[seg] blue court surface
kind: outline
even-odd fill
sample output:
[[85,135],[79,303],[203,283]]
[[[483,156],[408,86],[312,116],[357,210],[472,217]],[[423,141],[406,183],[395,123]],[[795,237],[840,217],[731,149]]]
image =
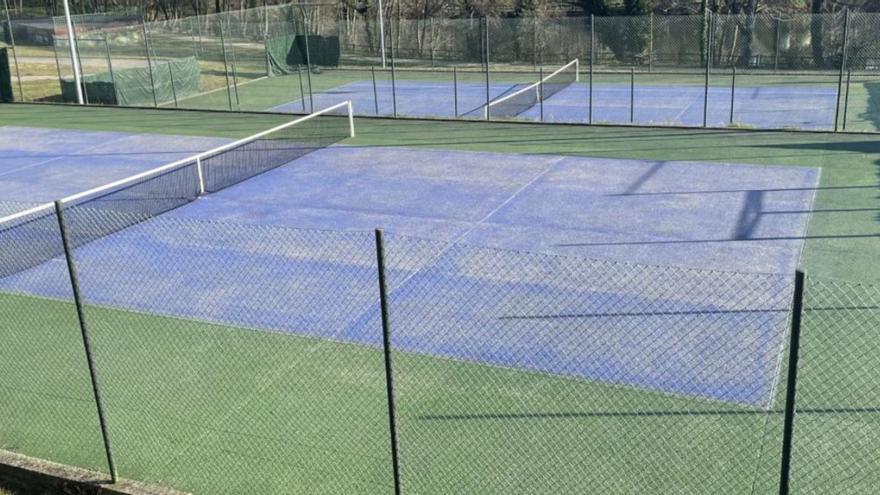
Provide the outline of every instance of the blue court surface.
[[[816,130],[833,129],[837,94],[832,87],[806,87],[799,84],[788,87],[776,85],[771,87],[745,86],[735,88],[733,118],[731,122],[731,88],[709,86],[707,125],[718,127],[732,125],[770,129],[793,128]],[[629,85],[595,84],[593,92],[592,123],[676,125],[698,127],[703,125],[704,87],[699,85],[636,85],[632,95]],[[400,80],[395,83],[397,114],[403,116],[445,118],[460,117],[485,118],[486,86],[479,83],[459,83],[457,110],[455,100],[455,87],[452,83]],[[371,82],[352,83],[314,95],[315,108],[324,108],[346,100],[351,100],[358,115],[393,115],[394,101],[391,82],[377,82],[375,93]],[[552,96],[544,102],[544,122],[587,123],[590,119],[589,111],[590,89],[582,80]],[[490,98],[494,100],[524,88],[526,84],[491,83]],[[535,106],[519,115],[518,120],[541,121],[541,107]],[[302,112],[302,102],[298,100],[270,110],[283,112]],[[631,101],[633,110],[630,116]]]
[[[791,274],[798,262],[819,176],[817,169],[484,153],[333,146],[76,250],[87,302],[376,346],[380,345],[372,227],[388,230],[388,259],[395,346],[401,350],[475,362],[573,376],[679,394],[768,407],[773,399],[786,326]],[[10,290],[56,297],[69,295],[63,260],[57,260],[1,280],[0,286]]]
[[15,127],[5,126],[0,133],[0,202],[7,206],[1,210],[15,210],[15,204],[20,202],[23,206],[52,201],[124,178],[224,144],[229,140],[216,138],[137,134]]

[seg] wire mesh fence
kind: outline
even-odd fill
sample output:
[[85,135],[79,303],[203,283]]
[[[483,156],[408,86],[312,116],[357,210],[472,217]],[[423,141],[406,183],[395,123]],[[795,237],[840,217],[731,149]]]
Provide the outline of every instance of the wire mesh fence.
[[[531,111],[501,118],[529,121],[853,131],[879,131],[880,39],[877,35],[880,13],[791,14],[786,16],[733,14],[566,17],[389,18],[382,22],[367,13],[351,13],[335,18],[329,9],[288,4],[138,24],[139,17],[119,15],[74,16],[74,37],[80,39],[75,52],[87,84],[96,80],[106,86],[124,85],[125,74],[148,70],[139,78],[167,96],[115,104],[237,111],[305,112],[346,99],[353,100],[358,114],[440,118],[479,118],[491,103],[540,79],[526,74],[549,74],[577,58],[584,77],[551,100],[546,113],[535,105]],[[66,27],[55,18],[42,36],[32,35],[40,23],[32,19],[5,20],[2,35],[9,48],[9,81],[15,83],[15,101],[77,100],[70,86],[74,73]],[[381,88],[372,89],[372,73],[388,73],[389,111],[375,111]],[[477,102],[466,111],[455,111],[450,94]],[[409,99],[416,93],[423,103],[393,108],[396,101]],[[458,87],[454,78],[472,79],[474,84]],[[90,104],[106,104],[103,98],[91,98]],[[86,98],[98,89],[85,87]]]
[[[864,493],[880,481],[876,460],[876,329],[880,327],[880,291],[875,287],[808,277],[804,296],[790,274],[735,273],[621,263],[494,249],[392,235],[382,241],[365,231],[320,231],[159,218],[116,229],[124,212],[79,207],[64,210],[75,278],[70,277],[63,257],[17,267],[0,277],[4,333],[0,334],[0,381],[9,399],[0,404],[7,420],[0,424],[0,448],[109,473],[92,386],[99,387],[112,458],[120,476],[200,493],[381,492],[426,493],[472,492],[491,493],[775,492],[784,478],[795,493],[822,493],[832,488]],[[58,218],[53,215],[23,237],[10,228],[0,234],[3,251],[29,249],[34,229],[61,244]],[[88,336],[96,380],[91,381],[82,336]],[[84,327],[77,320],[76,301],[83,307]],[[802,326],[792,312],[803,303]],[[71,280],[77,280],[80,298],[74,300]],[[790,453],[790,471],[781,467]]]

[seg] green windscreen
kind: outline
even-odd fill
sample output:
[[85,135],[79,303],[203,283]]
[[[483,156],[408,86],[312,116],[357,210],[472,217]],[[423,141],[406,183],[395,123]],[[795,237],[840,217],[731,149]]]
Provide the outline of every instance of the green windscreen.
[[0,102],[9,102],[13,101],[13,97],[11,77],[11,72],[9,64],[8,48],[0,48]]
[[[199,94],[199,71],[198,62],[194,57],[152,62],[152,78],[150,67],[135,67],[82,76],[88,103],[127,106],[152,106]],[[73,79],[66,78],[61,81],[62,96],[64,101],[71,102],[76,101],[76,88]]]

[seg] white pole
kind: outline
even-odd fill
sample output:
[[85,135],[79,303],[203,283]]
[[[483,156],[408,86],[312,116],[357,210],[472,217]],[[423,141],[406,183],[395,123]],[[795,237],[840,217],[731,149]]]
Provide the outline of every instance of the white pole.
[[380,33],[380,44],[382,65],[383,69],[386,68],[386,59],[384,20],[384,14],[382,4],[382,0],[378,0],[378,18]]
[[353,105],[350,99],[347,103],[347,108],[349,125],[350,137],[355,138],[355,132],[353,112]]
[[84,104],[84,101],[82,89],[82,82],[79,62],[77,54],[74,29],[72,20],[70,14],[69,4],[68,0],[63,0],[63,5],[66,24],[68,35],[70,55],[74,74],[74,78],[76,89],[77,101],[80,105]]

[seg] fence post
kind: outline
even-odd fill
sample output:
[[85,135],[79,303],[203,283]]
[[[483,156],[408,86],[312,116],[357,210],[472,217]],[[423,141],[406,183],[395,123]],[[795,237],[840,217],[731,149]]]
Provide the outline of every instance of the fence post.
[[391,72],[392,94],[392,103],[393,117],[397,117],[398,115],[396,84],[396,58],[394,52],[395,45],[394,43],[393,22],[392,24],[392,29],[389,30],[390,60]]
[[843,40],[840,67],[838,81],[838,85],[834,125],[834,131],[838,132],[838,120],[840,111],[841,99],[841,93],[843,81],[843,76],[847,63],[848,39],[849,15],[849,9],[845,8],[844,21]]
[[540,109],[540,122],[544,123],[544,79],[543,66],[539,66],[539,80],[538,97]]
[[56,41],[53,36],[52,44],[54,56],[56,64],[57,74],[58,74],[59,86],[62,82],[63,78],[60,66],[60,61],[57,49],[57,40]]
[[236,109],[240,111],[241,110],[240,103],[240,99],[238,89],[237,75],[236,56],[234,44],[230,44],[231,58],[231,63],[233,82],[233,88],[235,96],[236,104]]
[[[21,77],[21,73],[18,61],[17,50],[15,42],[13,28],[11,22],[7,0],[4,0],[4,8],[8,30],[9,37],[12,49],[13,58],[21,100],[25,101]],[[56,53],[56,62],[57,60],[57,51]],[[53,46],[54,44],[54,37],[53,39]]]
[[630,74],[630,123],[632,124],[634,121],[634,88],[635,72],[634,67],[631,67]]
[[309,93],[310,113],[315,112],[314,101],[314,95],[311,75],[312,71],[311,66],[310,47],[308,29],[309,31],[309,26],[304,6],[300,6],[300,10],[303,17],[303,22],[304,42],[306,53],[306,57],[307,77]]
[[64,217],[63,205],[61,201],[56,201],[54,205],[65,256],[72,291],[87,363],[103,441],[111,482],[115,484],[118,478],[112,451],[106,419],[105,409],[100,392],[99,382],[94,360],[90,336],[87,325],[80,291],[78,277],[74,259],[72,247]]
[[705,37],[706,41],[706,47],[705,51],[706,63],[705,72],[704,95],[703,118],[703,128],[707,127],[708,116],[709,86],[711,62],[711,51],[713,27],[712,28],[713,17],[711,11],[706,11],[706,17],[707,33]]
[[391,347],[391,328],[388,307],[388,296],[385,266],[385,260],[384,239],[382,230],[376,229],[375,233],[379,289],[380,295],[380,307],[382,326],[383,344],[389,423],[394,490],[395,495],[400,495],[401,491],[398,444],[396,424],[396,414]]
[[226,88],[229,112],[233,110],[232,98],[230,85],[228,65],[228,58],[226,50],[224,34],[223,29],[222,22],[218,22],[218,26],[221,44],[221,49],[223,57],[224,67],[224,74],[226,82]]
[[595,58],[595,32],[594,15],[590,13],[590,48],[589,79],[589,91],[588,114],[588,124],[592,124],[593,120],[593,91],[594,87],[593,82],[593,78]]
[[490,85],[490,69],[489,28],[489,23],[488,16],[484,16],[484,27],[485,31],[484,38],[484,51],[485,73],[486,110],[485,117],[487,121],[491,120],[490,109],[491,96]]
[[733,125],[734,121],[734,109],[735,99],[736,77],[736,67],[734,64],[732,68],[731,88],[730,111],[729,124]]
[[795,283],[792,307],[789,356],[788,363],[788,371],[784,417],[784,423],[779,495],[789,495],[789,488],[793,432],[793,424],[795,413],[795,406],[801,323],[803,308],[804,280],[804,273],[798,270],[795,274]]
[[375,67],[371,65],[371,73],[374,98],[375,114],[377,115],[379,114],[379,110],[378,95],[376,78],[375,71]]
[[851,70],[847,69],[847,74],[846,81],[844,102],[843,107],[842,130],[846,131],[847,118],[848,108],[848,102],[850,89],[851,75]]
[[774,72],[778,70],[779,45],[780,37],[780,19],[775,17],[774,36]]
[[63,5],[69,44],[68,48],[70,54],[77,98],[77,103],[81,105],[85,103],[82,88],[82,84],[81,65],[79,64],[78,55],[76,48],[76,40],[75,31],[70,14],[69,1],[63,0]]
[[649,72],[653,71],[652,70],[654,53],[654,43],[653,28],[654,16],[652,11],[649,14],[649,60],[648,58]]
[[[103,39],[105,46],[105,50],[107,59],[108,69],[110,74],[111,82],[114,88],[114,94],[116,94],[116,84],[114,71],[112,63],[111,51],[108,39],[106,33],[103,35]],[[118,105],[118,98],[114,97],[116,98]]]
[[[145,51],[147,59],[149,76],[154,103],[154,107],[158,107],[158,101],[153,73],[153,69],[148,32],[145,22],[142,22],[142,28],[144,36],[144,41]],[[222,41],[222,27],[221,29],[221,43]],[[224,52],[224,60],[225,58],[225,50]]]
[[90,103],[89,100],[87,86],[86,82],[82,73],[82,59],[80,47],[80,42],[76,42],[76,48],[77,58],[79,62],[80,66],[81,85],[83,93],[84,103],[88,105]]
[[297,65],[297,71],[299,82],[300,91],[301,97],[300,99],[303,113],[307,113],[306,106],[306,99],[305,92],[302,75],[301,65]]
[[453,79],[454,99],[453,97],[454,103],[454,117],[458,118],[459,114],[458,93],[458,84],[457,67],[453,65]]
[[177,96],[174,78],[173,71],[173,61],[169,61],[167,65],[169,69],[169,74],[173,100],[175,108],[179,108],[178,98]]

